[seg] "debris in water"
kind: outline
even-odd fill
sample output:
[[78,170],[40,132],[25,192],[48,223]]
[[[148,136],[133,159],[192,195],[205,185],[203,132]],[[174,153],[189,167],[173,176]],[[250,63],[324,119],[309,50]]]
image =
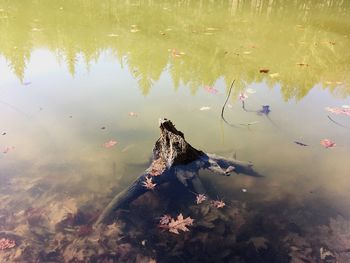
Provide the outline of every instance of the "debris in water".
[[117,144],[117,141],[113,140],[111,140],[107,142],[102,145],[106,148],[110,148]]
[[13,146],[11,147],[5,147],[3,151],[4,154],[6,154],[11,151],[15,149],[15,147]]
[[324,139],[320,141],[320,144],[326,148],[331,148],[336,146],[336,143],[332,141],[329,139]]
[[0,241],[0,250],[4,250],[12,248],[16,246],[16,244],[14,240],[12,240],[5,238],[1,238]]
[[128,145],[121,150],[121,152],[125,152],[134,147],[134,145],[132,144],[130,145]]
[[104,130],[107,128],[104,126],[102,126],[101,129]]
[[294,141],[295,144],[302,146],[308,146],[308,145],[298,141]]
[[243,188],[242,191],[242,192],[246,193],[244,192],[247,192],[247,189]]
[[206,111],[211,109],[212,108],[208,106],[204,106],[200,108],[200,111]]
[[3,136],[7,134],[6,132],[3,132],[2,135]]
[[270,106],[268,105],[263,105],[262,108],[258,113],[268,115],[270,112]]

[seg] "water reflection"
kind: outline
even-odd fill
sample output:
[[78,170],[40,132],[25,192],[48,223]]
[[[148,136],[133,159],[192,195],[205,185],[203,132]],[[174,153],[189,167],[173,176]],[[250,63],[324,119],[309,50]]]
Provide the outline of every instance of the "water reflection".
[[[5,57],[16,76],[23,81],[31,54],[37,48],[46,48],[56,54],[58,62],[62,60],[74,77],[77,62],[80,56],[85,62],[87,68],[98,59],[103,51],[111,50],[119,62],[128,68],[137,80],[142,93],[146,96],[164,71],[169,71],[175,88],[184,83],[194,93],[203,85],[212,85],[222,77],[228,84],[233,78],[237,79],[236,92],[248,83],[265,81],[271,87],[277,84],[281,86],[284,99],[302,98],[318,83],[340,97],[350,94],[349,80],[350,56],[347,50],[350,43],[349,2],[319,1],[315,3],[308,1],[221,1],[213,3],[208,1],[161,1],[161,3],[150,1],[128,1],[124,3],[117,1],[99,2],[82,0],[73,2],[63,1],[53,3],[41,0],[36,2],[10,1],[0,1],[0,55]],[[261,73],[260,69],[269,69],[268,73]]]

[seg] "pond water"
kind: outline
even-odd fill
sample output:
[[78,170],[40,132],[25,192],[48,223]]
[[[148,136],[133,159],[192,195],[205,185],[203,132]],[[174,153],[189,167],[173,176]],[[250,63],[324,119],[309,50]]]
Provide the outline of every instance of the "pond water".
[[[227,214],[238,203],[248,213],[246,227],[250,231],[236,230],[249,236],[242,243],[255,245],[256,257],[217,247],[209,262],[299,262],[331,262],[334,258],[350,263],[350,201],[350,175],[348,162],[350,151],[350,5],[345,1],[186,1],[44,1],[0,1],[0,9],[0,219],[0,234],[9,239],[16,239],[16,248],[0,250],[1,262],[79,262],[102,262],[97,257],[66,249],[70,246],[57,244],[57,239],[73,242],[85,235],[76,221],[59,232],[57,225],[67,221],[67,214],[98,213],[114,195],[126,187],[148,167],[154,143],[159,136],[158,118],[165,117],[171,120],[193,146],[206,152],[253,162],[255,169],[264,176],[258,178],[241,175],[221,177],[206,173],[201,176],[211,197],[223,199],[227,204]],[[101,255],[115,262],[197,262],[198,258],[186,250],[186,245],[174,256],[170,250],[160,249],[155,241],[147,242],[143,232],[121,216],[123,223],[137,234],[117,243],[121,250],[112,256],[107,248]],[[286,249],[286,261],[273,254],[273,261],[261,252],[266,248],[276,248],[281,241],[287,242]],[[268,218],[277,231],[260,231],[256,218]],[[278,227],[291,223],[300,230],[282,234]],[[224,114],[227,123],[221,119],[221,111],[233,80],[235,80]],[[168,213],[174,216],[182,211],[155,208],[152,214]],[[334,235],[323,239],[315,236],[328,227]],[[166,233],[168,238],[180,243],[183,236]],[[328,149],[320,143],[324,138],[336,143]],[[269,105],[269,114],[259,113],[263,105]],[[153,224],[153,235],[165,235]],[[207,233],[194,224],[192,232]],[[335,248],[330,245],[334,240],[344,240]],[[103,147],[108,141],[117,141],[113,147]],[[129,254],[135,249],[138,254],[136,259]],[[274,243],[269,235],[281,238]],[[251,251],[245,246],[239,251]],[[80,231],[77,238],[73,231]]]

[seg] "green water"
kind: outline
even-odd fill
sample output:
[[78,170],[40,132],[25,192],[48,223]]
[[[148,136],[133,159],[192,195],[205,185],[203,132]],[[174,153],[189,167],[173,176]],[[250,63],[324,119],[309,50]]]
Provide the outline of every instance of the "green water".
[[[159,135],[158,118],[165,117],[172,120],[192,145],[204,151],[251,161],[264,177],[259,179],[240,175],[227,178],[204,175],[203,179],[210,192],[228,201],[237,200],[256,205],[283,200],[302,204],[312,200],[321,206],[316,217],[326,218],[329,212],[323,203],[346,218],[350,217],[350,176],[348,164],[350,149],[350,117],[327,112],[324,108],[350,106],[350,5],[345,1],[142,1],[44,1],[8,1],[0,0],[0,134],[0,187],[0,218],[7,217],[4,222],[0,221],[1,230],[16,228],[16,220],[8,217],[34,206],[43,206],[58,199],[73,198],[79,208],[87,204],[93,209],[101,209],[115,193],[123,189],[147,167],[153,145]],[[233,79],[235,83],[225,111],[225,119],[239,128],[228,126],[219,116]],[[327,138],[335,142],[337,147],[326,149],[319,142]],[[262,105],[269,105],[271,110],[268,116],[257,114]],[[244,112],[239,96],[241,92],[247,94]],[[109,149],[102,146],[111,139],[118,143]],[[295,140],[309,146],[296,145]]]

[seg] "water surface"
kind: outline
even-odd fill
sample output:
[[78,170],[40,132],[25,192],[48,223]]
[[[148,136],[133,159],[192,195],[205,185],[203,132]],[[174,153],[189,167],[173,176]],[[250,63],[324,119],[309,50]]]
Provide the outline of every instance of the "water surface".
[[[269,207],[277,215],[280,208],[272,209],[270,204],[298,203],[302,219],[310,224],[317,218],[324,223],[339,215],[348,220],[350,216],[350,196],[349,171],[347,163],[350,150],[350,116],[331,113],[325,107],[346,108],[350,103],[350,52],[350,11],[347,2],[309,1],[220,1],[213,3],[206,1],[99,1],[55,1],[0,1],[0,139],[1,155],[0,168],[1,230],[17,229],[24,221],[16,220],[31,209],[51,204],[69,207],[67,200],[83,210],[84,206],[95,211],[102,208],[114,194],[123,189],[148,166],[152,147],[159,135],[158,118],[166,117],[172,120],[192,145],[204,151],[251,161],[264,178],[255,178],[238,175],[227,178],[204,174],[203,180],[213,198],[220,197],[228,203],[238,200],[254,210],[259,207]],[[233,79],[235,83],[225,111],[225,117],[235,128],[222,121],[220,113]],[[319,142],[326,138],[336,142],[336,147],[326,149]],[[264,105],[269,105],[271,112],[267,115],[258,113]],[[109,149],[102,146],[111,139],[118,143]],[[245,111],[239,98],[240,94],[246,94]],[[312,216],[305,218],[303,213],[311,209]],[[297,145],[295,141],[303,143],[308,146]]]

